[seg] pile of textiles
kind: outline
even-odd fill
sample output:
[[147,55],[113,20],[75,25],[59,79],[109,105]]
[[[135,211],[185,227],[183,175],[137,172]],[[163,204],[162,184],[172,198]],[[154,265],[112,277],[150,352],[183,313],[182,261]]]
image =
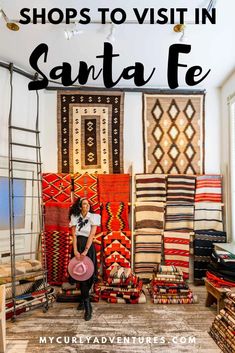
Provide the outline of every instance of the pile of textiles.
[[[64,282],[59,290],[56,295],[56,301],[59,302],[70,302],[74,303],[82,301],[81,300],[81,291],[79,287],[79,283],[70,284],[69,282]],[[97,284],[94,284],[91,290],[90,294],[90,298],[92,302],[98,302],[99,300],[100,289],[98,288]]]
[[[36,291],[44,289],[43,276],[43,275],[39,276],[38,275],[38,279],[33,281],[21,280],[15,282],[15,296],[18,296],[31,293],[32,292],[36,292]],[[12,298],[12,284],[11,282],[5,284],[6,290],[6,298],[7,300]]]
[[225,306],[216,317],[210,329],[209,333],[221,350],[225,353],[230,353],[235,352],[235,293],[230,291],[226,295],[226,299],[224,300]]
[[[26,260],[16,261],[15,264],[15,275],[23,277],[20,279],[23,279],[24,277],[28,277],[31,273],[36,276],[39,271],[41,275],[42,266],[41,262],[37,260],[32,260],[28,259]],[[11,265],[10,263],[0,264],[0,276],[1,282],[7,283],[11,282]]]
[[183,275],[181,271],[174,266],[166,266],[160,265],[154,270],[154,274],[152,279],[148,287],[150,295],[152,299],[154,304],[192,304],[196,302],[197,298],[193,294],[186,283],[183,279]]
[[56,295],[56,301],[59,302],[80,302],[81,300],[81,292],[79,288],[79,283],[69,284],[71,283],[65,282],[64,282],[59,290]]
[[144,293],[142,289],[143,283],[131,270],[131,268],[126,268],[119,266],[114,266],[110,273],[108,278],[104,282],[100,284],[100,298],[106,300],[110,303],[138,304],[146,303],[146,298]]
[[194,280],[195,284],[203,284],[204,282],[203,278],[205,277],[208,269],[209,264],[211,261],[211,257],[213,250],[214,243],[226,243],[226,232],[212,231],[204,231],[196,231],[194,238]]
[[[18,315],[24,312],[41,307],[46,301],[46,293],[47,291],[48,304],[52,303],[55,299],[55,289],[50,287],[47,287],[45,291],[45,289],[37,290],[33,292],[27,294],[23,294],[16,297],[16,315]],[[14,314],[14,310],[13,301],[11,300],[7,300],[6,303],[6,319],[10,319],[12,318]]]
[[232,254],[226,251],[217,250],[213,250],[211,258],[211,262],[208,266],[208,270],[206,275],[208,280],[214,284],[214,286],[219,287],[235,287],[235,255]]

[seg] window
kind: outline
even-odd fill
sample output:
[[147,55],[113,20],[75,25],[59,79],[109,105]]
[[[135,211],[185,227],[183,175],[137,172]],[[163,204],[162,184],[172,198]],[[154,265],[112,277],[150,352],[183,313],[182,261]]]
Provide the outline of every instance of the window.
[[[9,178],[0,176],[0,230],[9,230]],[[17,229],[25,227],[25,197],[15,197],[14,202],[15,228]],[[13,183],[14,196],[25,196],[26,188],[25,181],[21,180],[14,180]]]

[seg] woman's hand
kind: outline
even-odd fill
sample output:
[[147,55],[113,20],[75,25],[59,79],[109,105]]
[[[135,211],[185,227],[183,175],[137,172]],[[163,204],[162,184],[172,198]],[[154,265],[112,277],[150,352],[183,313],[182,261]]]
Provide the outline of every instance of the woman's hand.
[[79,261],[81,259],[81,255],[78,251],[74,251],[74,255]]
[[87,254],[87,250],[85,250],[81,253],[80,258],[80,259],[82,262],[84,258]]

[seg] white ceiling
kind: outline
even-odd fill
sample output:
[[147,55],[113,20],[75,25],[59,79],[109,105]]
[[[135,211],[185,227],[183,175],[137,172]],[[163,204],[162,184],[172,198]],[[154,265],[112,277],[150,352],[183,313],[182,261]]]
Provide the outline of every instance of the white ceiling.
[[[33,73],[32,69],[29,64],[29,57],[36,46],[41,43],[46,43],[49,47],[48,59],[46,64],[40,61],[40,66],[43,71],[48,73],[54,66],[59,65],[64,61],[69,62],[72,66],[74,78],[77,73],[80,59],[86,61],[89,65],[94,64],[98,70],[101,66],[101,59],[96,59],[96,55],[103,54],[103,44],[110,30],[110,25],[89,24],[82,27],[84,33],[79,37],[75,37],[68,41],[64,36],[64,29],[73,25],[32,24],[22,25],[19,32],[8,31],[2,18],[0,18],[0,61],[12,62],[17,66]],[[181,55],[181,62],[190,65],[201,65],[205,73],[210,68],[211,70],[208,78],[195,88],[219,87],[222,83],[235,68],[235,48],[234,44],[235,24],[234,16],[235,12],[235,0],[217,0],[217,24],[198,25],[188,24],[186,32],[188,43],[192,46],[191,53],[186,55]],[[113,77],[117,78],[125,66],[133,65],[136,60],[144,64],[147,76],[155,66],[156,71],[150,82],[146,87],[167,87],[167,64],[169,45],[178,42],[179,35],[173,32],[173,25],[153,25],[123,24],[116,27],[115,33],[114,52],[120,54],[119,58],[114,59],[113,68]],[[67,7],[72,7],[78,10],[84,7],[90,8],[93,21],[98,19],[97,8],[102,7],[116,8],[121,7],[127,12],[128,20],[134,20],[132,8],[154,7],[156,9],[163,7],[172,8],[187,7],[189,15],[186,20],[192,21],[192,12],[195,7],[207,7],[209,0],[124,0],[83,0],[79,1],[75,0],[66,1],[62,0],[51,1],[47,0],[19,0],[15,1],[4,0],[0,1],[5,12],[10,19],[20,19],[19,10],[25,7],[31,8],[35,7],[40,8],[45,7],[49,9],[57,7],[63,9]],[[180,68],[180,88],[185,86],[184,76],[185,70]],[[135,86],[131,81],[120,81],[120,86]],[[90,85],[102,86],[102,78],[95,82],[89,81]]]

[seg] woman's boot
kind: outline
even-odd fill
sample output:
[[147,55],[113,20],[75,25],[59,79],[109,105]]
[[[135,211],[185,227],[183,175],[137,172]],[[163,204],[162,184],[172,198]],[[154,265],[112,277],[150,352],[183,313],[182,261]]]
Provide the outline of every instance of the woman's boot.
[[85,321],[89,321],[91,319],[92,315],[92,308],[90,303],[90,299],[88,298],[89,299],[85,299],[84,302],[85,313],[84,316]]
[[83,300],[78,304],[77,309],[78,310],[84,310],[84,304]]

